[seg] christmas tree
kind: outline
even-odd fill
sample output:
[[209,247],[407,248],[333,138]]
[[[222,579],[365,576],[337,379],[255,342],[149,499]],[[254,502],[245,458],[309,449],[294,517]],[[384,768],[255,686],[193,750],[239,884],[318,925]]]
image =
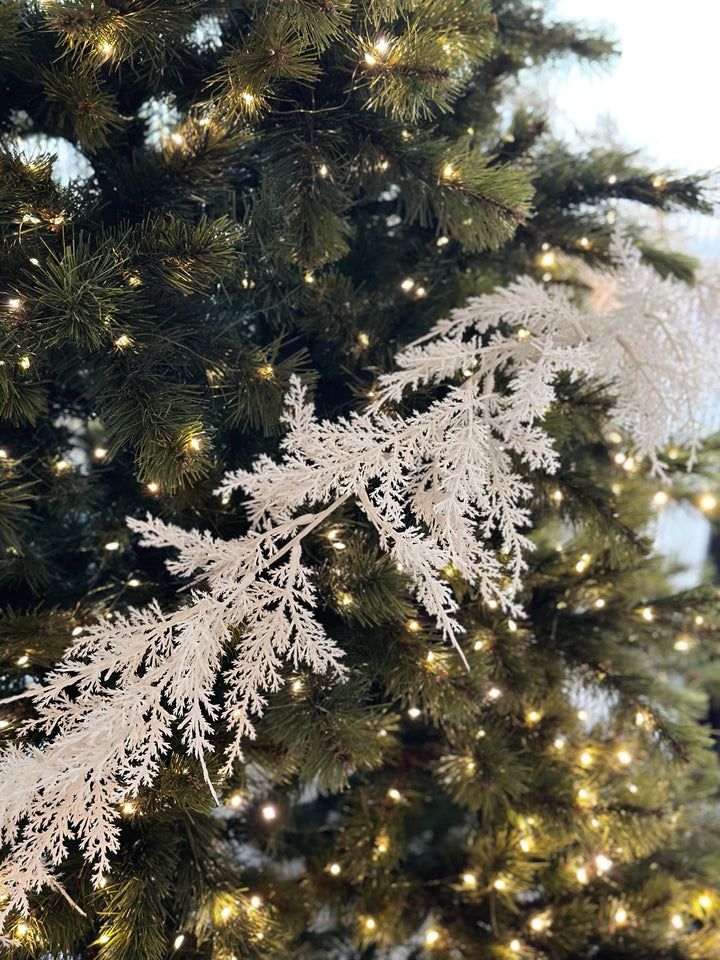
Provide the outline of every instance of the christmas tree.
[[[0,201],[1,633],[0,916],[8,956],[142,960],[209,958],[709,958],[720,951],[720,844],[714,812],[720,775],[704,715],[717,679],[716,600],[710,588],[673,594],[651,549],[652,518],[675,496],[715,511],[713,443],[702,446],[705,405],[717,382],[716,283],[686,257],[655,246],[628,217],[629,201],[657,210],[710,211],[703,179],[644,167],[634,154],[599,149],[580,154],[553,139],[544,118],[512,108],[512,83],[529,67],[563,55],[603,62],[615,52],[610,42],[522,0],[69,0],[11,0],[0,6]],[[54,174],[53,143],[74,146],[76,178],[63,187]]]

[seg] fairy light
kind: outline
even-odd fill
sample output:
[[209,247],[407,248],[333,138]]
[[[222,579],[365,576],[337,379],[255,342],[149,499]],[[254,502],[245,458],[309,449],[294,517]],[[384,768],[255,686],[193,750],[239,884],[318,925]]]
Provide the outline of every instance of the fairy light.
[[9,308],[15,310],[19,308],[21,304],[21,300],[18,298],[12,298],[8,300],[8,304]]
[[635,715],[635,722],[636,726],[640,726],[644,725],[647,719],[645,713],[641,711],[637,711]]
[[580,574],[584,572],[587,566],[587,562],[582,559],[575,564],[575,568],[576,572]]
[[531,337],[531,331],[526,328],[522,327],[517,331],[516,337],[519,342],[523,342]]
[[132,341],[128,335],[124,334],[117,338],[114,342],[115,346],[121,349],[130,345],[131,345]]
[[714,510],[717,506],[718,501],[712,494],[706,493],[701,496],[698,501],[698,505],[703,512],[709,512]]
[[8,455],[6,450],[4,449],[0,449],[0,459],[7,459]]
[[661,188],[666,184],[662,177],[657,176],[653,178],[652,185],[657,189]]
[[507,888],[507,884],[505,880],[500,877],[493,882],[493,886],[495,890],[502,891]]
[[278,814],[277,809],[273,804],[267,804],[262,807],[261,812],[264,819],[269,822],[275,820]]
[[473,645],[473,648],[475,652],[482,650],[484,643],[482,640],[476,640]]
[[634,457],[631,456],[626,458],[625,462],[623,464],[623,469],[628,472],[633,471],[636,466],[636,462]]
[[507,626],[509,632],[516,632],[518,628],[517,623],[512,619],[508,619]]
[[322,164],[318,169],[318,173],[319,173],[321,177],[326,178],[329,172],[328,168],[326,164]]
[[407,713],[410,718],[414,720],[420,717],[421,713],[420,709],[416,707],[412,707],[408,709]]
[[587,871],[585,867],[580,867],[576,872],[576,878],[580,883],[584,885],[588,882],[588,875]]
[[580,246],[586,249],[590,246],[590,242],[588,238],[589,237],[584,236],[580,238],[579,242]]
[[29,656],[27,655],[23,655],[16,661],[18,666],[24,666],[28,664],[29,662]]
[[626,922],[628,915],[626,910],[622,906],[616,910],[614,915],[614,919],[616,923],[620,924],[624,924]]
[[262,904],[262,899],[257,895],[253,895],[250,899],[250,904],[254,909],[258,909]]
[[446,179],[451,179],[454,175],[455,171],[451,164],[447,164],[443,170],[443,177]]
[[462,875],[462,882],[464,886],[470,889],[475,889],[477,886],[477,878],[475,874],[470,872],[467,872]]
[[416,297],[421,298],[425,297],[427,292],[424,286],[418,286],[415,291],[415,293]]
[[114,552],[119,550],[121,545],[119,541],[109,541],[104,546],[105,551]]
[[550,268],[556,264],[556,259],[555,255],[552,251],[548,251],[541,256],[539,262],[542,267],[546,268]]
[[296,693],[301,691],[303,686],[301,679],[297,679],[292,683],[291,688],[292,692]]
[[665,506],[669,502],[670,498],[669,494],[664,490],[658,490],[654,495],[652,499],[654,506],[659,507]]
[[435,655],[433,651],[428,651],[426,658],[426,662],[431,663],[435,660]]
[[599,873],[607,873],[612,869],[613,863],[609,858],[602,854],[600,854],[595,858],[595,862],[597,869]]
[[690,651],[691,645],[688,639],[684,637],[679,637],[674,643],[674,649],[679,652],[685,652]]
[[147,484],[147,490],[151,493],[156,493],[160,490],[160,485],[156,482],[151,482]]
[[539,722],[541,718],[541,714],[536,710],[530,710],[526,716],[526,721],[530,724],[535,724]]
[[627,750],[623,749],[617,752],[617,757],[620,763],[624,765],[630,765],[633,759],[631,754]]
[[364,924],[367,930],[375,930],[377,925],[375,920],[371,917],[367,917]]
[[97,459],[102,459],[107,456],[108,452],[109,451],[105,448],[99,446],[93,449],[93,456]]
[[491,700],[496,700],[500,698],[502,694],[501,690],[497,687],[491,687],[487,693],[487,697]]
[[436,244],[439,247],[444,247],[450,243],[449,237],[443,235],[437,239]]
[[403,291],[408,292],[412,290],[416,283],[411,278],[407,278],[401,282],[400,286]]
[[58,472],[62,472],[69,469],[70,465],[67,460],[61,459],[55,464],[55,468]]
[[594,602],[594,607],[597,609],[601,609],[605,607],[606,603],[605,599],[601,598],[597,598]]
[[553,745],[556,749],[560,750],[564,749],[567,741],[565,737],[561,736],[557,736],[553,741]]
[[583,710],[579,710],[577,713],[577,718],[582,722],[583,722],[587,721],[588,717],[588,715],[587,711]]
[[100,944],[104,944],[109,942],[110,938],[109,934],[103,934],[99,937],[98,941]]
[[28,931],[28,927],[24,922],[19,922],[16,927],[16,931],[18,936],[24,936]]
[[613,185],[618,182],[617,181],[617,176],[613,174],[607,178],[607,180],[608,184]]
[[684,921],[681,915],[676,914],[671,917],[671,924],[676,930],[680,930],[685,926]]
[[383,835],[377,838],[375,845],[375,849],[378,854],[384,854],[388,851],[389,841],[387,837]]
[[135,812],[135,805],[130,802],[123,803],[122,812],[128,815],[130,815]]
[[592,758],[591,754],[587,751],[583,751],[580,756],[580,762],[583,767],[588,767],[592,765]]
[[498,602],[494,600],[490,599],[487,603],[488,608],[492,610],[496,610],[498,607]]
[[547,283],[550,282],[553,278],[552,273],[548,272],[544,272],[542,276],[542,280]]
[[526,853],[530,852],[531,848],[530,841],[526,838],[520,838],[519,845],[522,851]]
[[27,369],[31,366],[31,361],[28,356],[24,356],[18,361],[21,369]]
[[100,876],[98,882],[98,886],[103,889],[106,887],[107,883],[107,878],[104,876]]
[[705,909],[709,909],[712,905],[712,901],[711,897],[706,894],[700,896],[698,902],[701,908]]
[[428,946],[432,946],[437,943],[440,938],[440,933],[436,930],[431,928],[426,931],[425,936],[425,944]]
[[530,920],[530,925],[531,929],[535,932],[540,932],[544,930],[548,926],[548,922],[544,917],[537,915]]
[[563,500],[563,496],[562,492],[558,489],[557,489],[553,492],[552,497],[552,499],[558,503],[562,501]]
[[335,541],[331,544],[335,550],[341,551],[346,550],[347,546],[344,542],[340,541]]
[[338,876],[341,872],[341,865],[335,861],[334,863],[330,864],[328,868],[329,873],[334,876]]
[[597,818],[593,817],[590,821],[590,825],[594,828],[598,828],[599,826],[599,821]]
[[475,760],[468,760],[466,763],[466,773],[470,774],[474,773],[476,768]]
[[231,907],[227,906],[222,908],[220,912],[221,919],[226,919],[230,916],[232,911]]
[[694,623],[698,626],[702,626],[704,623],[704,617],[700,615],[696,615],[694,619]]
[[520,940],[514,939],[510,941],[509,946],[510,950],[516,953],[520,951],[521,947]]
[[201,447],[201,441],[196,437],[194,437],[189,440],[188,445],[190,448],[196,451],[199,451]]
[[420,630],[420,623],[416,620],[410,620],[407,624],[407,628],[409,631],[416,632]]
[[184,138],[181,134],[176,132],[171,135],[170,139],[175,145],[180,147],[184,146],[185,142]]
[[362,331],[358,333],[357,339],[359,343],[364,347],[368,347],[370,343],[370,337],[366,332]]
[[99,50],[104,55],[108,56],[112,53],[114,49],[113,45],[109,41],[105,41],[100,45]]
[[5,729],[10,726],[10,721],[3,719],[1,720],[0,721],[0,729]]
[[630,783],[628,786],[628,791],[633,795],[637,793],[638,791],[638,787],[635,783]]
[[230,799],[230,805],[235,808],[239,807],[242,802],[242,796],[239,794],[233,794]]
[[580,800],[587,800],[589,795],[587,790],[584,788],[580,788],[577,793],[577,798]]
[[651,607],[645,607],[640,611],[642,619],[648,622],[652,622],[654,619],[654,615],[653,611]]
[[179,934],[173,941],[173,947],[178,950],[183,944],[185,938],[183,934]]
[[346,607],[353,605],[353,599],[351,595],[347,593],[341,593],[339,596],[341,606]]
[[394,801],[398,802],[402,799],[402,795],[398,789],[394,788],[390,788],[387,792],[387,796]]

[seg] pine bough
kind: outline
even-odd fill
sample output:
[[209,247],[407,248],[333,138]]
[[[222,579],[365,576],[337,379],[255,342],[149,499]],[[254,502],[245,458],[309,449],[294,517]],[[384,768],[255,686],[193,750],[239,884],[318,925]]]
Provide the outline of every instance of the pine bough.
[[[356,504],[376,530],[381,543],[414,582],[417,599],[448,640],[457,638],[456,605],[443,570],[451,565],[485,597],[516,614],[525,565],[530,484],[522,469],[554,473],[559,462],[542,420],[555,398],[554,383],[561,370],[613,381],[615,422],[634,437],[636,457],[648,457],[655,472],[664,472],[658,454],[673,436],[696,451],[705,401],[717,390],[719,345],[712,299],[671,279],[661,280],[630,247],[618,244],[614,271],[588,276],[592,294],[585,306],[574,302],[564,289],[542,286],[527,278],[470,302],[396,357],[397,370],[382,377],[376,402],[365,412],[332,422],[317,420],[298,379],[293,381],[287,398],[281,460],[260,456],[251,471],[228,475],[217,494],[245,490],[252,527],[247,536],[228,542],[152,519],[129,522],[144,544],[177,549],[171,572],[206,583],[181,609],[166,615],[156,603],[86,629],[34,698],[44,747],[10,746],[0,756],[0,837],[12,850],[0,870],[0,920],[12,909],[28,912],[27,892],[47,884],[58,886],[52,871],[65,858],[68,839],[77,836],[99,883],[118,847],[120,806],[153,780],[174,729],[180,732],[187,751],[203,763],[220,723],[233,734],[225,759],[227,771],[237,761],[269,694],[282,686],[281,667],[287,662],[343,678],[342,654],[318,621],[312,571],[303,564],[302,540],[346,501]],[[445,386],[430,408],[403,419],[386,411],[424,383]],[[223,677],[226,699],[218,702],[216,677],[230,650],[231,664]]]

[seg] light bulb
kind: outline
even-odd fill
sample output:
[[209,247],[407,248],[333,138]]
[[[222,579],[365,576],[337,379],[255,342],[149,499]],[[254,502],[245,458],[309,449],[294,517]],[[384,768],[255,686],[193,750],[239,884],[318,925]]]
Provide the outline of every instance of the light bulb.
[[519,844],[520,847],[525,853],[530,852],[531,846],[530,841],[526,838],[521,838]]
[[553,500],[554,500],[559,503],[563,500],[563,496],[562,492],[558,489],[553,492],[552,496]]
[[578,881],[582,884],[586,884],[588,881],[588,874],[586,868],[582,867],[576,871],[576,877]]
[[114,342],[115,346],[119,348],[123,348],[129,346],[132,342],[130,337],[124,334],[117,338]]
[[365,921],[365,925],[366,929],[370,930],[374,930],[377,926],[376,922],[372,917],[368,917]]
[[701,496],[698,501],[698,505],[702,511],[707,512],[713,511],[717,505],[717,498],[711,494],[707,493]]
[[19,922],[16,927],[17,935],[20,936],[24,936],[28,931],[27,925],[22,922]]
[[655,493],[653,497],[653,504],[658,507],[664,506],[669,502],[670,498],[669,494],[664,490],[660,490]]
[[23,356],[18,362],[22,369],[28,369],[31,364],[30,358],[27,356]]
[[221,918],[226,919],[230,916],[231,912],[232,912],[230,906],[225,906],[227,907],[222,908],[220,912]]
[[442,247],[450,243],[449,237],[443,235],[437,239],[436,244],[438,247]]
[[623,924],[627,919],[627,912],[624,908],[620,907],[615,913],[614,918],[615,922],[619,924]]
[[199,451],[201,447],[200,440],[196,437],[194,437],[189,440],[188,446],[194,450]]
[[654,619],[654,615],[653,611],[651,607],[644,607],[641,611],[641,615],[643,619],[647,622],[652,622]]
[[488,699],[495,700],[501,697],[502,692],[499,688],[495,687],[491,687],[487,693]]
[[160,488],[159,484],[156,482],[151,482],[147,484],[147,488],[149,492],[154,493],[158,492]]
[[412,620],[407,623],[407,629],[413,632],[420,631],[420,625],[417,620]]
[[451,178],[454,174],[454,168],[449,164],[444,167],[443,172],[443,176],[446,178]]
[[607,872],[613,867],[613,862],[608,858],[604,855],[600,854],[595,859],[596,866],[599,872]]
[[507,885],[506,880],[499,878],[494,881],[493,886],[495,889],[501,891],[506,889]]
[[99,938],[98,942],[102,944],[108,943],[111,937],[107,934],[102,934]]
[[412,719],[417,719],[421,714],[421,710],[416,707],[412,707],[407,710],[408,716]]
[[368,347],[370,343],[370,337],[366,332],[362,331],[358,335],[357,340],[364,347]]
[[582,766],[587,767],[592,764],[592,758],[591,754],[587,751],[583,751],[580,756],[580,762]]
[[112,552],[119,550],[121,545],[118,541],[112,541],[105,544],[105,550]]
[[618,752],[617,756],[619,761],[624,765],[628,765],[632,763],[632,755],[628,751],[623,749]]
[[332,863],[328,868],[329,872],[334,876],[338,876],[341,872],[341,868],[340,864],[336,863]]
[[540,258],[540,266],[547,268],[551,267],[556,264],[556,259],[555,254],[551,251],[546,252]]
[[131,802],[126,802],[122,808],[124,813],[129,815],[135,812],[135,807]]
[[263,806],[261,811],[263,818],[267,821],[271,821],[277,819],[277,808],[271,804],[267,804]]
[[322,164],[318,169],[318,171],[321,177],[327,177],[329,171],[327,166],[326,164]]
[[185,142],[183,136],[178,132],[172,134],[170,138],[176,146],[183,146]]
[[173,947],[178,950],[183,943],[185,938],[183,934],[180,934],[174,939]]
[[262,905],[262,901],[260,897],[255,895],[250,898],[250,904],[253,908],[258,909]]
[[422,298],[426,296],[426,289],[422,286],[418,286],[415,291],[415,295],[419,298]]
[[242,98],[246,104],[250,104],[254,102],[255,98],[253,94],[245,90],[242,94]]
[[392,788],[387,791],[387,796],[391,799],[397,802],[401,800],[402,796],[400,792],[396,788]]
[[682,916],[678,914],[674,914],[671,919],[671,923],[674,928],[678,930],[682,929],[684,926],[684,922]]
[[106,448],[100,447],[96,447],[93,451],[93,456],[97,459],[103,459],[107,455],[108,451]]
[[541,714],[536,710],[532,710],[528,712],[526,717],[527,723],[534,724],[539,722],[541,718]]
[[21,304],[21,300],[18,298],[12,298],[8,300],[8,306],[14,310],[19,308]]
[[509,633],[510,632],[516,632],[518,628],[516,622],[512,619],[508,619],[507,625]]
[[494,610],[498,608],[498,602],[492,599],[487,602],[488,609]]
[[617,182],[617,176],[613,174],[607,178],[607,180],[608,184],[613,185]]
[[236,808],[240,806],[242,802],[242,796],[239,794],[233,794],[230,799],[230,805]]
[[533,931],[539,932],[545,929],[546,923],[544,919],[540,915],[532,918],[530,922],[530,926]]
[[709,909],[712,905],[712,900],[710,896],[706,895],[701,895],[699,898],[699,905],[704,909]]
[[440,934],[437,930],[433,929],[427,929],[425,936],[425,945],[431,946],[435,944],[440,938]]
[[476,888],[477,884],[477,878],[475,874],[467,872],[462,875],[462,879],[463,885],[471,889]]
[[562,736],[558,736],[553,740],[553,745],[556,749],[560,750],[564,748],[566,744],[566,739]]
[[55,469],[59,472],[69,469],[70,464],[64,459],[60,459],[55,465]]
[[510,949],[514,952],[519,952],[521,945],[518,939],[511,940],[509,945]]
[[597,609],[601,609],[605,607],[606,603],[606,602],[603,598],[599,598],[594,601],[594,607]]
[[476,640],[474,643],[473,648],[475,651],[479,651],[483,648],[484,644],[482,640]]
[[365,62],[369,65],[376,65],[377,61],[375,57],[368,52],[364,56]]
[[415,284],[413,280],[409,278],[405,278],[400,285],[402,290],[409,292],[413,288]]

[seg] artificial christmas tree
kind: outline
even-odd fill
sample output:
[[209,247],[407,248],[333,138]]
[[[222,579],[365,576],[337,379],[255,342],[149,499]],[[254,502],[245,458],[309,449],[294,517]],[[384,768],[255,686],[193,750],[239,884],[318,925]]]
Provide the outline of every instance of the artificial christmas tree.
[[[17,956],[180,957],[668,957],[712,957],[719,945],[718,845],[709,814],[719,775],[702,717],[702,683],[712,682],[714,597],[708,592],[666,597],[644,533],[679,465],[707,469],[699,441],[705,397],[717,375],[711,282],[692,286],[693,263],[651,246],[633,226],[613,227],[618,200],[708,211],[700,180],[645,169],[613,151],[576,157],[548,136],[543,120],[521,112],[507,120],[508,81],[530,63],[563,53],[602,60],[612,46],[525,3],[476,0],[32,3],[16,1],[0,7],[3,93],[1,323],[3,618],[2,890],[5,943]],[[23,152],[37,135],[69,138],[91,171],[64,190],[53,181],[51,160]]]

